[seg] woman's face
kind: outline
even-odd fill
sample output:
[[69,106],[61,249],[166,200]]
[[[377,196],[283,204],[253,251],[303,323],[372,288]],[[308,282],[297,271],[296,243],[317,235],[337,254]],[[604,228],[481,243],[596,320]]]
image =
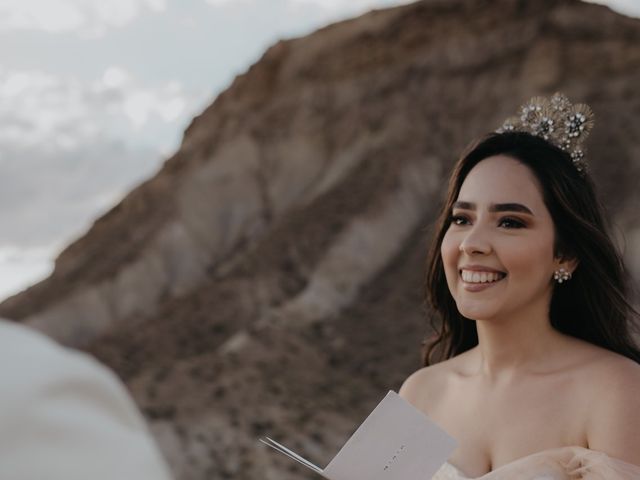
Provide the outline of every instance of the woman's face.
[[472,169],[464,181],[452,210],[452,220],[441,245],[441,254],[449,289],[461,314],[474,320],[507,319],[515,313],[521,314],[531,311],[547,312],[551,296],[553,271],[561,264],[554,257],[554,227],[552,219],[544,203],[538,181],[528,167],[507,156],[498,155],[482,160]]

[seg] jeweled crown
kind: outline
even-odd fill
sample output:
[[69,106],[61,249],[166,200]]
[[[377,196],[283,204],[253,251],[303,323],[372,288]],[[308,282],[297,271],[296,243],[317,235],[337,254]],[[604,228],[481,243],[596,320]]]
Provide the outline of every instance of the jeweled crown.
[[519,116],[510,116],[496,132],[501,133],[509,131],[519,131],[526,132],[544,139],[569,153],[575,167],[581,174],[585,173],[587,168],[586,159],[586,150],[581,146],[594,125],[594,115],[590,107],[585,104],[572,105],[566,96],[560,93],[556,93],[549,98],[537,96],[533,98],[519,108]]

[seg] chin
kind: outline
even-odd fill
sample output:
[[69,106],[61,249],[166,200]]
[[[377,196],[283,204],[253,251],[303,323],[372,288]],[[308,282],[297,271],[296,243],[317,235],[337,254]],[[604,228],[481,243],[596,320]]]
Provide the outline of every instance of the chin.
[[467,305],[456,305],[460,314],[469,319],[477,321],[489,321],[495,318],[498,312],[494,309],[485,308],[479,307],[475,307]]

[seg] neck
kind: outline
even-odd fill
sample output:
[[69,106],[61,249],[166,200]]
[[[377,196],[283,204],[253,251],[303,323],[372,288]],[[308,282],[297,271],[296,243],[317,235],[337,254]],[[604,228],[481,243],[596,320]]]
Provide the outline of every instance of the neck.
[[537,370],[546,363],[564,340],[564,335],[552,328],[545,306],[543,310],[531,311],[526,314],[501,320],[495,319],[476,321],[479,343],[476,349],[476,373],[491,383],[510,379],[516,376]]

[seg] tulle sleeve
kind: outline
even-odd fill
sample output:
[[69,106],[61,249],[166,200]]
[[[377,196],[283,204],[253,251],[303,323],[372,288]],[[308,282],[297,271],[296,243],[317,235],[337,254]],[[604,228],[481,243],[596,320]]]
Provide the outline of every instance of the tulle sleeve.
[[575,449],[564,465],[568,476],[572,479],[591,480],[640,480],[640,466],[635,465],[609,456],[605,453],[587,449]]

